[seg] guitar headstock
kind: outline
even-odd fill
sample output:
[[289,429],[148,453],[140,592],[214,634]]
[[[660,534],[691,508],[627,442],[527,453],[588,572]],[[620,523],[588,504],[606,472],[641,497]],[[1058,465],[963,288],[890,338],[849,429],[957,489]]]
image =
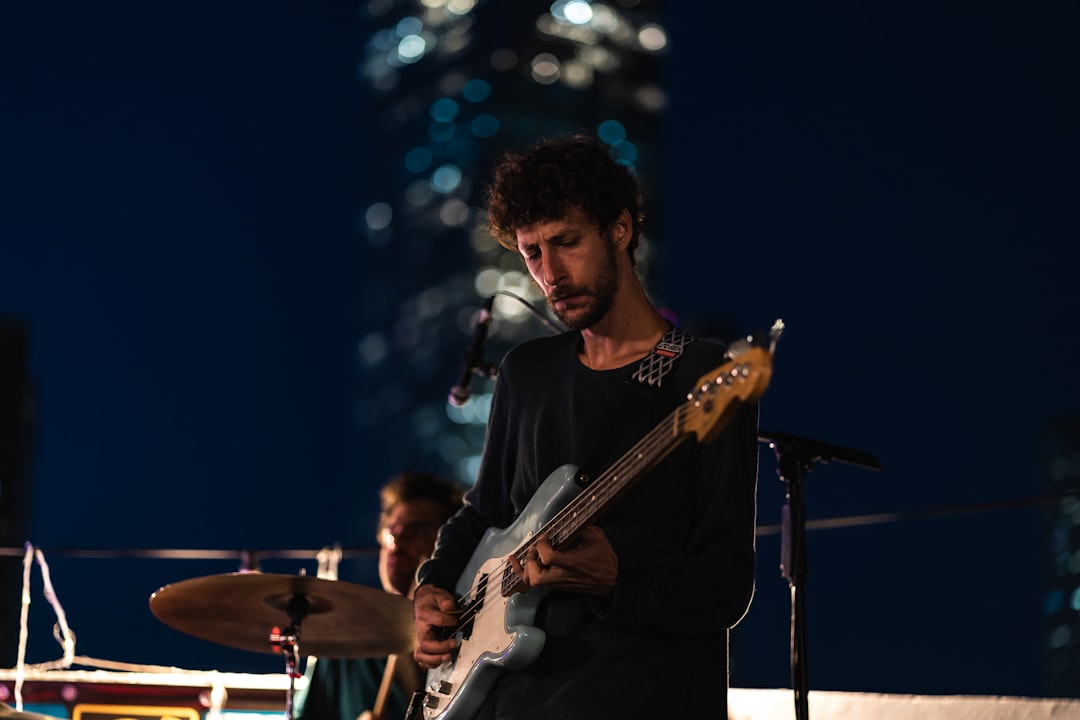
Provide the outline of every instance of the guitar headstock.
[[709,443],[716,439],[741,404],[757,400],[764,393],[771,379],[772,367],[772,354],[770,350],[743,342],[728,349],[731,360],[701,376],[682,407],[681,428],[683,432],[694,433],[700,443]]

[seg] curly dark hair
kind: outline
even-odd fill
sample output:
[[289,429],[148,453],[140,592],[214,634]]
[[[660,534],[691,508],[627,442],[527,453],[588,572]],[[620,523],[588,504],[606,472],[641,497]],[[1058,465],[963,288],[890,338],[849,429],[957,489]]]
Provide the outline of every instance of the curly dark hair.
[[630,168],[616,161],[606,145],[590,134],[579,132],[570,135],[549,137],[541,140],[524,153],[509,151],[504,153],[494,169],[486,193],[489,232],[507,249],[517,250],[516,231],[520,228],[561,218],[576,206],[597,226],[606,238],[612,225],[625,207],[632,219],[631,236],[628,251],[633,263],[644,217],[644,201],[639,183]]

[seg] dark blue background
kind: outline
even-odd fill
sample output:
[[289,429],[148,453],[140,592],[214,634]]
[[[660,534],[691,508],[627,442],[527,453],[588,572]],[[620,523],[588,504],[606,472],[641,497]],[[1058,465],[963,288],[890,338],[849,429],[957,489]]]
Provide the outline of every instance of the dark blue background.
[[[672,171],[670,290],[675,302],[711,314],[733,313],[740,328],[783,317],[790,328],[778,354],[775,380],[763,402],[762,425],[874,452],[886,466],[879,474],[833,464],[813,470],[806,484],[808,515],[817,518],[1024,499],[1048,491],[1041,442],[1045,425],[1078,410],[1076,310],[1078,106],[1067,76],[1078,63],[1066,28],[1075,27],[1076,11],[1040,4],[1022,11],[998,3],[963,10],[951,3],[805,6],[772,2],[768,8],[709,10],[712,41],[673,54]],[[1039,508],[1022,508],[810,533],[809,673],[813,687],[908,692],[1039,693],[1046,640],[1041,614],[1050,546]],[[778,539],[762,538],[758,599],[736,638],[753,657],[735,657],[733,683],[748,675],[779,685],[785,679],[782,652],[761,656],[763,644],[778,650],[785,641],[787,600],[777,569]],[[776,524],[783,490],[765,459],[759,493],[761,521]]]
[[[652,229],[662,250],[654,291],[693,329],[753,331],[782,316],[789,328],[778,352],[775,379],[762,404],[762,425],[872,452],[885,464],[883,473],[832,463],[814,468],[805,485],[810,519],[1014,501],[1015,507],[810,531],[808,600],[810,685],[832,690],[1043,695],[1043,599],[1049,558],[1042,508],[1025,503],[1047,491],[1040,438],[1047,423],[1078,413],[1075,252],[1079,114],[1074,88],[1076,11],[1050,5],[962,9],[948,4],[756,4],[751,8],[697,2],[669,11],[671,107],[664,144],[664,227]],[[364,36],[361,8],[350,3],[230,3],[166,8],[133,3],[8,2],[0,5],[0,313],[24,320],[32,331],[31,368],[39,400],[29,541],[44,549],[83,656],[189,667],[277,673],[280,662],[185,637],[153,619],[145,599],[161,584],[236,568],[236,562],[48,555],[50,548],[311,548],[368,542],[381,473],[369,471],[381,439],[355,432],[355,342],[365,332],[356,298],[373,278],[353,224],[376,188],[363,88],[355,74]],[[734,636],[733,685],[788,686],[789,597],[778,570],[779,538],[766,529],[759,540],[758,596]],[[758,521],[774,526],[784,498],[771,453],[763,446]],[[50,612],[35,584],[30,661],[53,659]],[[371,558],[350,561],[344,575],[375,584]],[[294,573],[301,560],[269,560],[263,569]],[[460,355],[446,357],[446,385],[454,381]]]

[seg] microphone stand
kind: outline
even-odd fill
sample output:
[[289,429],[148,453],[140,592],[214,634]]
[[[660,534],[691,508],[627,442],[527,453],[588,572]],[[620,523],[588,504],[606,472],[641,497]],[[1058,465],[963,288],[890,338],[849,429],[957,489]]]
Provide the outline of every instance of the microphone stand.
[[808,699],[809,686],[807,665],[805,608],[804,593],[807,577],[803,483],[807,474],[817,462],[838,461],[873,470],[881,470],[881,464],[875,456],[865,452],[828,444],[807,438],[777,431],[759,430],[759,441],[768,443],[775,453],[777,460],[777,474],[787,486],[786,500],[781,513],[781,575],[788,581],[791,597],[791,637],[790,656],[796,720],[809,720]]

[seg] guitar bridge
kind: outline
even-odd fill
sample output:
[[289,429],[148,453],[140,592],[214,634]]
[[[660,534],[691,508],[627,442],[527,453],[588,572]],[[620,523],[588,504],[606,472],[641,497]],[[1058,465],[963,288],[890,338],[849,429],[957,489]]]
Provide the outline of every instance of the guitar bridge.
[[424,694],[423,705],[425,709],[438,709],[446,698],[450,696],[453,690],[453,684],[447,681],[442,680],[428,689]]

